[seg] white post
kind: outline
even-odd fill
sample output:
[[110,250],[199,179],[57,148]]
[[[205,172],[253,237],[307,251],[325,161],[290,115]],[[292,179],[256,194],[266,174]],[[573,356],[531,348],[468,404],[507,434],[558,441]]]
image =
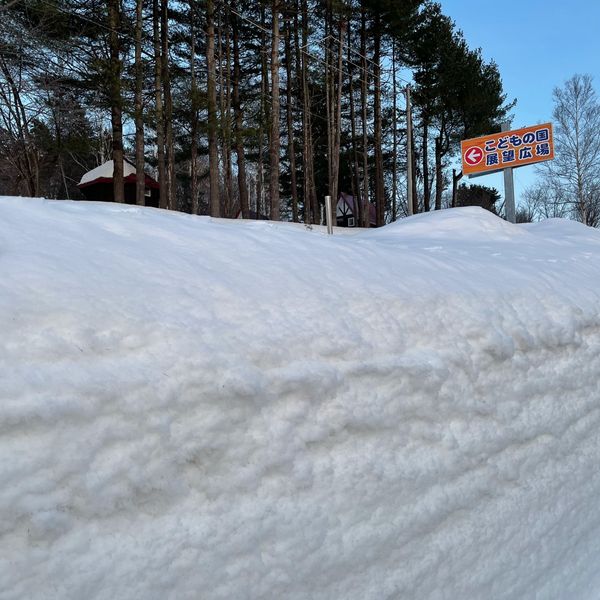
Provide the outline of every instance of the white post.
[[333,232],[333,224],[331,196],[326,196],[325,199],[326,221],[327,227],[327,233],[331,235]]
[[413,161],[412,157],[413,153],[412,148],[412,117],[410,93],[410,85],[406,85],[406,109],[407,131],[407,202],[408,216],[413,215]]
[[[516,222],[514,189],[513,170],[511,167],[503,169],[504,179],[505,201],[506,220],[514,224]],[[501,131],[508,131],[510,127],[509,123],[506,122],[502,124]]]

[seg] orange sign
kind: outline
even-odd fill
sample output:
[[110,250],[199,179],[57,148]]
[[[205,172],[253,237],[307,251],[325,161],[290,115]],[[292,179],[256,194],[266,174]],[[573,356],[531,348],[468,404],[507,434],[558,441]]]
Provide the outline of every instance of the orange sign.
[[554,153],[552,123],[541,124],[512,131],[507,131],[486,136],[461,141],[462,166],[464,175],[482,174],[511,167],[518,167],[530,164],[553,159]]

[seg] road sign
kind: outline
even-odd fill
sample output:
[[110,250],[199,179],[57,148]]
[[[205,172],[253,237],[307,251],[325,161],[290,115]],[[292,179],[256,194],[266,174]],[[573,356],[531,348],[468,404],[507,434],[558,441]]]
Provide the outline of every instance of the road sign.
[[508,168],[513,168],[553,159],[554,155],[552,124],[548,123],[538,125],[461,141],[461,149],[463,174],[468,175],[483,174]]

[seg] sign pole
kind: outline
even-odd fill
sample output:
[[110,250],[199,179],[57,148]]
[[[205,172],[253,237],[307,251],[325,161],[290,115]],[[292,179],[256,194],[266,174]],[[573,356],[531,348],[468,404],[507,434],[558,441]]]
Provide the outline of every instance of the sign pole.
[[[503,170],[504,178],[505,202],[506,220],[512,223],[516,223],[515,206],[514,185],[513,172],[513,168],[509,167]],[[502,124],[501,131],[508,131],[510,127],[509,123],[506,122]]]

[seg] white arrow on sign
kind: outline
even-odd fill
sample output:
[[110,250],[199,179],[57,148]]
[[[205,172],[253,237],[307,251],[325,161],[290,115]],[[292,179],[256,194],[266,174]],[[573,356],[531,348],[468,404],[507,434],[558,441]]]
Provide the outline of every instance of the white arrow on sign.
[[470,147],[465,154],[465,159],[468,164],[472,166],[477,164],[482,161],[483,155],[483,151],[478,147]]

